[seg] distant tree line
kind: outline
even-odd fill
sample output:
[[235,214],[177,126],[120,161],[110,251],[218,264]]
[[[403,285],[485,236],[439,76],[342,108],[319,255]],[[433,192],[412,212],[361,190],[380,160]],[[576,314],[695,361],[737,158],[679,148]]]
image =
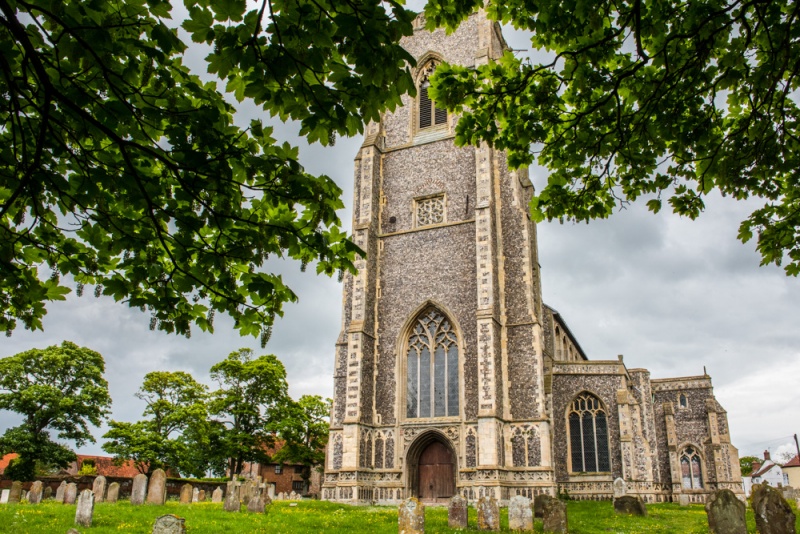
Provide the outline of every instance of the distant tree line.
[[[148,474],[159,468],[173,471],[185,476],[240,474],[246,463],[293,463],[309,467],[304,475],[307,483],[311,468],[322,464],[328,432],[329,400],[307,394],[296,401],[289,396],[284,365],[273,355],[255,356],[250,349],[239,349],[211,368],[211,376],[218,388],[213,390],[182,371],[154,371],[146,374],[136,396],[146,404],[141,420],[134,422],[110,420],[103,448],[119,462],[132,461],[140,472]],[[0,408],[21,414],[24,422],[8,430],[0,437],[0,454],[13,452],[19,455],[5,471],[6,478],[24,480],[67,467],[77,456],[63,441],[73,441],[78,447],[94,440],[88,425],[99,426],[109,415],[111,400],[104,374],[104,360],[99,353],[66,341],[59,346],[30,350],[0,360]]]

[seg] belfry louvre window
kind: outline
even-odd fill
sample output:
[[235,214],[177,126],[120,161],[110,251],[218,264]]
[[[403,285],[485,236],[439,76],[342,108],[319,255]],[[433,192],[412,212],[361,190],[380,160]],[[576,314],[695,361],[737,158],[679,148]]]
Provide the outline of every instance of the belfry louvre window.
[[440,312],[434,308],[429,308],[416,319],[408,340],[406,388],[407,418],[418,418],[455,416],[459,414],[458,348],[457,337],[448,319]]
[[682,483],[683,489],[699,489],[703,488],[701,464],[701,460],[696,450],[692,447],[686,447],[681,454],[680,460]]
[[588,393],[584,393],[575,398],[569,409],[568,418],[571,458],[571,472],[606,472],[610,470],[607,415],[598,398]]
[[443,108],[438,108],[431,99],[429,93],[430,85],[426,78],[420,86],[418,93],[419,95],[419,129],[427,128],[433,126],[447,123],[447,110]]

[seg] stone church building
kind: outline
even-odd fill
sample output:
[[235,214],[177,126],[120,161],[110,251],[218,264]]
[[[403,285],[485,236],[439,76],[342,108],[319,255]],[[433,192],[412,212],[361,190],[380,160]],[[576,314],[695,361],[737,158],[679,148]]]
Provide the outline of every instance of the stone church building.
[[355,503],[393,503],[412,496],[443,503],[457,492],[472,500],[487,494],[505,502],[510,496],[566,493],[576,499],[611,499],[614,479],[623,478],[629,491],[651,502],[676,500],[687,493],[692,501],[704,502],[706,493],[722,487],[742,493],[737,449],[731,445],[726,413],[715,398],[708,375],[654,380],[646,369],[628,369],[622,359],[590,361],[558,312],[542,302],[536,229],[527,212],[532,189],[527,170],[509,170],[504,153],[485,146],[457,148],[454,143],[455,117],[436,107],[427,94],[427,78],[441,60],[471,67],[497,59],[507,47],[499,28],[481,12],[470,17],[452,34],[425,31],[422,20],[404,45],[418,61],[414,72],[419,96],[367,127],[366,138],[355,160],[354,240],[368,255],[357,262],[358,275],[345,277],[342,330],[335,349],[334,399],[322,499]]

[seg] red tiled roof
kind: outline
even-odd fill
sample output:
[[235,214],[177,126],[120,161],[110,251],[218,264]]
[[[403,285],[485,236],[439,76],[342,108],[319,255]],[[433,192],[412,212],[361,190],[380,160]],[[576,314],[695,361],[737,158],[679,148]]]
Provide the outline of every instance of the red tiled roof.
[[5,470],[8,466],[11,460],[18,458],[18,454],[14,453],[8,453],[0,459],[0,474],[4,473]]
[[790,460],[790,461],[783,465],[784,469],[786,467],[800,467],[800,456],[796,455]]
[[123,477],[132,478],[140,473],[132,461],[126,461],[121,465],[115,465],[112,457],[87,455],[79,455],[77,455],[78,470],[85,460],[90,460],[94,462],[98,475],[117,477]]

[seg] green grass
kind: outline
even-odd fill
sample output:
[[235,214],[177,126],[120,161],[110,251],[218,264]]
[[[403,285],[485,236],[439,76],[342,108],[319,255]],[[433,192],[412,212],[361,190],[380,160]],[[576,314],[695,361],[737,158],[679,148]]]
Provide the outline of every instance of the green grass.
[[[160,515],[175,514],[186,519],[188,534],[288,533],[397,533],[397,509],[393,507],[357,507],[318,501],[303,501],[294,506],[287,502],[274,502],[266,515],[223,512],[221,504],[204,503],[185,506],[172,501],[163,506],[133,506],[125,502],[114,504],[100,503],[95,506],[93,527],[79,530],[83,533],[135,533],[150,534],[154,520]],[[683,508],[676,504],[648,504],[648,517],[642,518],[615,515],[610,502],[568,502],[569,531],[574,534],[691,534],[708,532],[706,516],[701,504]],[[0,532],[17,534],[40,533],[63,534],[73,527],[75,507],[47,502],[40,505],[0,505]],[[443,507],[429,507],[426,512],[426,532],[435,533],[458,532],[447,528],[447,510]],[[476,531],[475,509],[470,509],[470,531]],[[755,528],[752,513],[748,509],[748,531],[755,533]],[[501,512],[503,532],[508,530],[506,509]],[[542,533],[541,521],[536,520],[535,532]]]

